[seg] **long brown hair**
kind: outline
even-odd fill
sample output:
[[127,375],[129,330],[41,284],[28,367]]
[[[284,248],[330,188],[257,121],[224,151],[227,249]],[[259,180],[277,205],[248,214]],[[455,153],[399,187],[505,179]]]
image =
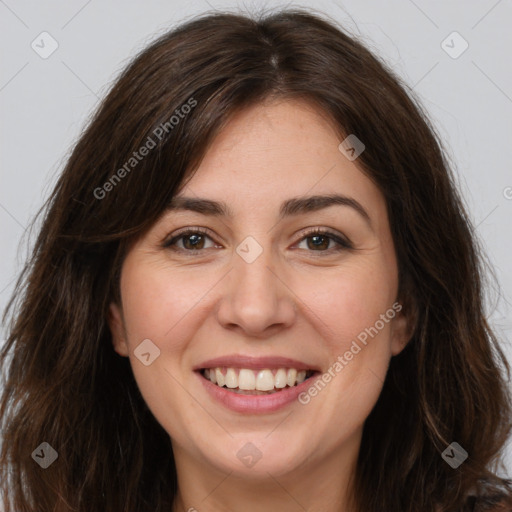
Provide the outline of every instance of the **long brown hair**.
[[[356,477],[358,511],[469,511],[478,495],[489,505],[498,502],[500,491],[509,492],[508,482],[495,476],[503,447],[510,431],[511,406],[505,379],[510,369],[483,311],[482,254],[455,185],[442,145],[425,112],[406,85],[362,44],[327,19],[303,10],[287,10],[259,17],[207,13],[165,34],[134,59],[113,86],[78,141],[53,192],[41,211],[44,222],[3,318],[10,318],[8,338],[0,356],[5,379],[0,414],[4,436],[0,455],[0,490],[6,512],[52,511],[161,512],[171,510],[177,483],[170,439],[148,409],[136,385],[128,359],[115,354],[106,320],[108,303],[119,298],[119,273],[127,249],[161,216],[172,197],[197,168],[214,137],[239,109],[272,98],[295,98],[314,102],[344,135],[355,134],[367,146],[356,162],[385,195],[399,266],[399,299],[416,328],[405,351],[392,359],[381,396],[364,426]],[[454,440],[470,454],[456,470],[440,454]],[[59,454],[56,461],[43,470],[31,455],[45,441]],[[130,160],[151,139],[155,144],[143,158]]]

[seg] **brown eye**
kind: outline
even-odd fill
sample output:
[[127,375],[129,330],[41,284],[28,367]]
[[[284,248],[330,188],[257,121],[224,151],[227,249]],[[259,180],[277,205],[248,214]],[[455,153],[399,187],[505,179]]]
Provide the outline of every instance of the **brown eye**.
[[321,235],[312,235],[314,236],[309,236],[305,239],[308,240],[308,248],[315,250],[320,249],[327,249],[329,248],[329,244],[332,239],[328,237]]
[[304,235],[299,244],[299,249],[301,243],[306,242],[306,246],[305,250],[316,252],[325,252],[330,253],[333,251],[341,251],[353,248],[352,244],[347,240],[332,232],[319,230],[318,229],[304,234]]
[[204,245],[205,238],[204,235],[196,234],[192,234],[190,235],[182,236],[183,244],[186,249],[202,249]]
[[[169,240],[163,243],[163,248],[168,248],[172,250],[184,252],[198,252],[215,246],[210,236],[201,230],[197,229],[182,232],[173,237]],[[211,241],[211,245],[206,246],[207,241]]]

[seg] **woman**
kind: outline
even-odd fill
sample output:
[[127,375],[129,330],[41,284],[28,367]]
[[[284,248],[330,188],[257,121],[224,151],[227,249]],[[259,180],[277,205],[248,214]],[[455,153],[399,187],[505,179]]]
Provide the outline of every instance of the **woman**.
[[510,401],[500,369],[509,368],[483,312],[480,254],[469,221],[454,186],[439,140],[424,114],[390,70],[358,42],[326,20],[303,11],[285,11],[257,20],[230,14],[205,15],[164,35],[136,58],[117,81],[78,142],[46,207],[43,225],[10,307],[13,323],[1,358],[7,374],[0,412],[5,437],[0,462],[5,511],[221,511],[225,510],[420,511],[510,510],[510,482],[495,475],[510,428]]

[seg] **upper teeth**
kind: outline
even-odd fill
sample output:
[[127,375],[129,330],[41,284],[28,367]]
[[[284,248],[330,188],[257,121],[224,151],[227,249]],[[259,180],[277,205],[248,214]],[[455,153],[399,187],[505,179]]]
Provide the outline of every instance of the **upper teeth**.
[[291,387],[304,381],[306,377],[306,370],[286,369],[282,368],[277,370],[264,369],[260,370],[229,368],[218,368],[205,369],[204,372],[205,377],[218,386],[225,386],[232,389],[237,388],[244,390],[254,390],[267,391],[286,387],[287,385]]

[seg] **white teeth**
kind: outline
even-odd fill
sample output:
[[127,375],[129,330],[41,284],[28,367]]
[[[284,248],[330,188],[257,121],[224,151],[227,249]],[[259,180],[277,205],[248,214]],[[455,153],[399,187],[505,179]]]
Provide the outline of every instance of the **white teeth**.
[[259,370],[256,381],[256,389],[262,391],[268,391],[274,389],[275,386],[274,377],[269,369]]
[[215,374],[216,382],[220,387],[224,386],[225,382],[225,378],[223,374],[222,373],[220,368],[216,368],[215,370]]
[[280,368],[276,370],[265,369],[259,370],[246,369],[226,368],[217,367],[204,370],[204,377],[220,387],[226,387],[232,390],[241,391],[250,391],[273,392],[284,388],[287,386],[292,387],[303,382],[308,374],[307,370],[301,370]]
[[294,385],[296,381],[297,374],[297,370],[293,369],[289,369],[287,373],[287,383],[290,387]]
[[228,388],[232,388],[233,389],[237,387],[238,387],[238,377],[235,370],[232,368],[228,368],[226,373],[225,380],[225,384]]
[[296,380],[297,378],[297,384],[303,383],[302,382],[305,380],[306,376],[306,372],[305,370],[301,370],[297,372]]
[[255,376],[253,371],[248,369],[242,369],[239,371],[238,382],[238,388],[245,390],[249,390],[260,389],[260,387],[257,387],[256,380]]
[[287,373],[285,369],[280,369],[276,372],[275,379],[275,387],[279,389],[286,387],[287,383]]

